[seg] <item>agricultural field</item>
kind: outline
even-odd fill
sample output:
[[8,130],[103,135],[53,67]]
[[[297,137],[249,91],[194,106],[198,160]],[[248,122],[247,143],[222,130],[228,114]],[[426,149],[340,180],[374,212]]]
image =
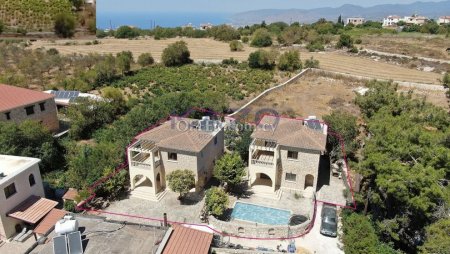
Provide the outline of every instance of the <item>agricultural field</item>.
[[368,35],[362,36],[362,46],[365,48],[390,53],[408,55],[414,57],[423,57],[439,59],[445,59],[450,60],[450,54],[445,51],[450,45],[450,38],[447,38],[443,35],[428,35],[413,33],[401,33],[394,35],[390,34],[374,35]]
[[0,19],[4,22],[7,27],[26,29],[28,31],[44,31],[53,30],[54,23],[53,22],[53,17],[60,13],[70,13],[72,10],[72,4],[67,0],[53,0],[49,1],[35,0],[2,0],[0,7]]
[[[312,56],[320,61],[320,68],[326,70],[364,76],[372,78],[421,83],[434,84],[440,84],[441,74],[421,71],[387,63],[379,62],[363,57],[351,56],[346,53],[337,51],[312,53],[304,51],[301,54],[302,61]],[[170,44],[181,39],[175,38],[164,40],[155,40],[151,38],[137,40],[119,39],[97,39],[100,43],[96,45],[85,45],[91,41],[85,40],[63,40],[51,41],[41,40],[34,42],[31,47],[34,49],[43,47],[47,49],[52,48],[56,48],[61,54],[71,54],[76,53],[83,54],[96,53],[105,54],[110,53],[115,54],[124,50],[130,50],[136,59],[141,53],[150,52],[157,61],[159,61],[163,50]],[[232,57],[241,61],[247,60],[249,54],[257,49],[245,45],[244,51],[238,52],[231,52],[228,43],[221,42],[208,38],[195,39],[193,38],[182,38],[188,45],[192,59],[198,62],[219,62],[223,59]]]
[[[131,39],[115,39],[108,38],[104,39],[97,39],[100,43],[97,45],[86,45],[90,40],[63,40],[51,41],[39,40],[33,43],[32,48],[56,48],[61,54],[71,54],[75,53],[84,54],[95,53],[106,54],[110,53],[115,54],[122,51],[131,51],[136,59],[141,53],[151,53],[155,60],[159,61],[163,50],[170,44],[182,39],[174,38],[162,40],[156,40],[152,38],[129,40]],[[236,52],[231,52],[229,44],[208,38],[182,38],[188,45],[191,54],[191,58],[197,61],[216,61],[232,57],[240,61],[247,60],[249,54],[257,49],[244,45],[244,51]]]

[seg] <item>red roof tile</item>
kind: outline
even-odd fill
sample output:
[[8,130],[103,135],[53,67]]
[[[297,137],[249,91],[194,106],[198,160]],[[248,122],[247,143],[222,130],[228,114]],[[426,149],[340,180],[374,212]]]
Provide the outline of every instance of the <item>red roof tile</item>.
[[8,216],[18,219],[31,224],[35,224],[54,208],[58,203],[58,202],[37,196],[31,196],[8,213]]
[[174,226],[173,231],[162,253],[163,254],[181,254],[179,253],[188,254],[208,254],[212,240],[213,234],[182,226]]
[[75,199],[78,195],[78,191],[76,189],[70,188],[68,188],[70,189],[66,192],[62,198],[64,200],[70,200],[75,201]]
[[54,97],[54,95],[22,88],[6,85],[0,84],[0,112],[1,112],[28,105],[47,100]]
[[53,208],[38,225],[33,231],[35,233],[43,235],[45,234],[52,229],[55,225],[57,221],[64,217],[67,213],[66,211],[54,208]]

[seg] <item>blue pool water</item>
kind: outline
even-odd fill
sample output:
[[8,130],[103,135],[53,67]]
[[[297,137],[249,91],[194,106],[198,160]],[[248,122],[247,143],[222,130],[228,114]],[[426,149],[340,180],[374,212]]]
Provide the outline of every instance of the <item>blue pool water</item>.
[[239,202],[236,202],[231,215],[231,219],[236,219],[270,225],[288,225],[291,214],[290,211],[261,206],[257,205]]

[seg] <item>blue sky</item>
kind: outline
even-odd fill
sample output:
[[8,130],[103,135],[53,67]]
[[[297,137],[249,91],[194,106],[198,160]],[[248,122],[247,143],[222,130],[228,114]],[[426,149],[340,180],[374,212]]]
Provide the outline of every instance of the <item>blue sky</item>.
[[402,4],[415,2],[418,0],[379,0],[375,1],[371,0],[317,0],[313,1],[309,0],[97,0],[97,12],[140,12],[144,11],[159,12],[222,12],[233,13],[250,10],[263,9],[287,9],[291,8],[308,9],[322,7],[337,7],[346,4],[353,4],[363,6],[370,6],[382,4],[397,3]]

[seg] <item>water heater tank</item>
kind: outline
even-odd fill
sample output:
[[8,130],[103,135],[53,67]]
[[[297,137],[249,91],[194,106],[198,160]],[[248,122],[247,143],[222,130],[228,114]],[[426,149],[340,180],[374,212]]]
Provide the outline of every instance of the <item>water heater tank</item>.
[[55,225],[55,232],[57,235],[61,235],[66,234],[72,232],[78,231],[78,223],[77,221],[73,219],[69,219],[65,218],[58,221]]

